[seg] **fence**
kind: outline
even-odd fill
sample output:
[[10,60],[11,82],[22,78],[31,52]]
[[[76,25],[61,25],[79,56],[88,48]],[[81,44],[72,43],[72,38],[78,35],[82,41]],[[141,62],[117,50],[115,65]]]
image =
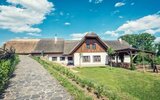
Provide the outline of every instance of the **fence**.
[[11,57],[15,54],[15,49],[11,47],[8,49],[4,48],[0,48],[0,60],[5,59],[7,59]]

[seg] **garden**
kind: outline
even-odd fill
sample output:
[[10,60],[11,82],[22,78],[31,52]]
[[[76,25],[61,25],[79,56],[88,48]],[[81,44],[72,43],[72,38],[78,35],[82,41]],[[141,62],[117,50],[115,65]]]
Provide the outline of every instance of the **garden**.
[[159,95],[160,91],[159,83],[160,85],[160,79],[159,74],[153,74],[146,72],[146,73],[124,69],[122,68],[116,68],[114,67],[110,68],[109,66],[101,67],[102,66],[89,68],[87,67],[82,67],[70,69],[63,66],[62,65],[38,58],[34,57],[34,59],[35,59],[47,69],[51,75],[52,75],[72,94],[76,100],[90,100],[94,99],[105,100],[109,99],[112,100],[158,100],[160,99]]

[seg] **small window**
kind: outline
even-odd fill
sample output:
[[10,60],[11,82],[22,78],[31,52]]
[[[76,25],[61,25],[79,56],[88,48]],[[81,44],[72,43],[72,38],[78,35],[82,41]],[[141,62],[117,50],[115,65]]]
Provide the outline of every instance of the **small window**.
[[94,42],[92,45],[92,49],[96,49],[96,44]]
[[86,44],[86,48],[89,49],[90,49],[90,44]]
[[83,62],[90,62],[90,56],[83,56]]
[[73,57],[68,57],[68,60],[73,60]]
[[65,57],[60,57],[60,61],[65,61]]
[[88,39],[86,42],[86,49],[90,49],[90,41]]
[[101,56],[93,56],[93,62],[101,62]]
[[52,61],[57,61],[57,57],[52,57]]

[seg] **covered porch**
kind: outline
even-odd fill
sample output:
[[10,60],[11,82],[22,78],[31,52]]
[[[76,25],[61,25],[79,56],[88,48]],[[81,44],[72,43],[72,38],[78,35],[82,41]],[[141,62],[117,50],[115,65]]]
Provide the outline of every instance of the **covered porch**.
[[138,55],[140,52],[145,53],[149,58],[149,59],[153,60],[155,55],[155,53],[153,52],[140,50],[133,48],[128,48],[124,49],[116,50],[115,51],[114,57],[115,59],[112,63],[113,66],[117,67],[121,67],[129,69],[130,68],[133,66],[134,66],[135,63],[134,60]]

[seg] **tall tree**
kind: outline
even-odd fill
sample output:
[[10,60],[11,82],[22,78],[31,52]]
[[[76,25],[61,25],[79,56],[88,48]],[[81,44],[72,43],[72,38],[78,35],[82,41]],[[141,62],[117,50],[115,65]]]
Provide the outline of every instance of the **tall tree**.
[[132,34],[124,35],[118,38],[122,38],[120,39],[127,41],[129,44],[138,49],[150,51],[154,51],[154,44],[155,36],[152,35],[148,33],[143,33],[139,34]]

